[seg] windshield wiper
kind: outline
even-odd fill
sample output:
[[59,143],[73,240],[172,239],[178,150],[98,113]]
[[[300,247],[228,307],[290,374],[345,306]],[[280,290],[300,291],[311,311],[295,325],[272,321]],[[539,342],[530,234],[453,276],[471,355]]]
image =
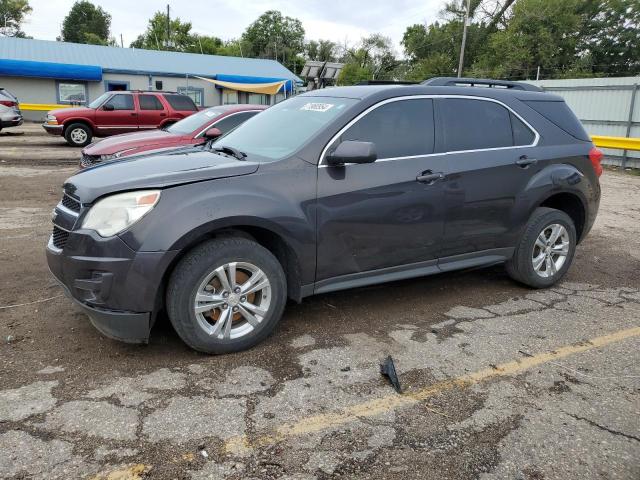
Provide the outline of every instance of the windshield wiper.
[[221,146],[219,147],[214,147],[210,150],[217,152],[224,153],[232,156],[238,159],[239,160],[244,160],[247,155],[247,154],[233,147],[227,146]]

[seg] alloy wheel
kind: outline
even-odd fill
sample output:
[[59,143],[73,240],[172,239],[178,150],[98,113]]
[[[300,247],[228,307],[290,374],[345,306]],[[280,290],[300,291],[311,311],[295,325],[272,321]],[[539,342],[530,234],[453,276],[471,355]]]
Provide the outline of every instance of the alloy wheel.
[[271,285],[267,276],[259,267],[247,262],[231,262],[216,268],[206,276],[197,289],[194,301],[194,312],[199,325],[208,335],[223,340],[231,340],[245,336],[255,329],[265,318],[269,310],[272,298]]
[[77,144],[81,144],[85,142],[88,139],[86,131],[80,128],[75,128],[77,129],[72,130],[70,134],[70,136],[73,142]]
[[541,231],[536,240],[533,247],[531,259],[534,271],[541,277],[546,278],[553,277],[564,265],[568,256],[570,247],[570,237],[566,228],[563,225],[555,223],[547,226]]

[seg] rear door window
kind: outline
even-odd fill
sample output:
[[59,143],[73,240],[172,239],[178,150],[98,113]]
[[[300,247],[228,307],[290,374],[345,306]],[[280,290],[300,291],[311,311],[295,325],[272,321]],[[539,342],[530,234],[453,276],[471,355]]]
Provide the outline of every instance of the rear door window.
[[181,111],[198,111],[197,107],[191,98],[185,95],[175,94],[167,94],[163,96],[168,102],[174,110]]
[[139,95],[138,100],[139,98],[140,110],[163,110],[164,108],[162,104],[158,98],[154,95]]
[[513,146],[513,137],[509,110],[497,103],[490,101],[460,98],[446,98],[439,100],[439,106],[440,124],[442,140],[438,150],[447,152],[507,147]]
[[434,134],[433,101],[429,99],[413,99],[389,102],[373,110],[360,119],[341,135],[340,141],[354,140],[375,143],[378,159],[425,155],[434,152]]
[[109,105],[113,106],[114,110],[134,110],[134,105],[133,96],[129,94],[116,94],[111,97],[106,103],[105,105]]

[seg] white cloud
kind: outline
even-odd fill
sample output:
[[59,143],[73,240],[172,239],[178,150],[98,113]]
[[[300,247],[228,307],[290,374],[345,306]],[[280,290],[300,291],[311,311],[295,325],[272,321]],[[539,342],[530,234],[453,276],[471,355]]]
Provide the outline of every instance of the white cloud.
[[[329,39],[341,43],[355,44],[362,36],[372,33],[381,33],[392,38],[396,48],[400,53],[400,41],[407,26],[415,23],[434,22],[445,0],[353,0],[333,1],[309,0],[305,1],[267,0],[196,0],[184,1],[170,0],[172,16],[180,17],[184,21],[192,22],[194,31],[203,34],[214,35],[226,40],[239,37],[248,25],[266,10],[280,10],[283,14],[300,19],[303,23],[308,39]],[[112,32],[119,42],[121,33],[126,47],[145,29],[148,20],[155,12],[166,8],[166,3],[148,0],[105,0],[93,2],[112,14]],[[60,33],[62,22],[75,0],[30,0],[33,11],[23,30],[34,38],[54,40]]]

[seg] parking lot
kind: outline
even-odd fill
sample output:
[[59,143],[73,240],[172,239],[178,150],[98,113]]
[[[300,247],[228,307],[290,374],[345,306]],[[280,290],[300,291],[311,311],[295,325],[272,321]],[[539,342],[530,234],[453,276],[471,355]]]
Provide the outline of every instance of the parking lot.
[[[0,132],[0,442],[0,474],[1,478],[188,479],[248,478],[519,479],[640,479],[640,177],[607,170],[601,178],[603,193],[599,216],[591,234],[579,248],[571,270],[559,287],[536,292],[511,282],[501,267],[458,272],[307,298],[301,305],[290,305],[274,336],[248,352],[216,357],[197,354],[186,347],[163,318],[154,328],[149,346],[126,345],[103,338],[57,287],[47,269],[44,251],[50,232],[50,214],[59,199],[63,180],[73,173],[80,151],[66,146],[62,138],[46,136],[36,124]],[[404,392],[398,395],[379,371],[379,363],[392,354]]]

